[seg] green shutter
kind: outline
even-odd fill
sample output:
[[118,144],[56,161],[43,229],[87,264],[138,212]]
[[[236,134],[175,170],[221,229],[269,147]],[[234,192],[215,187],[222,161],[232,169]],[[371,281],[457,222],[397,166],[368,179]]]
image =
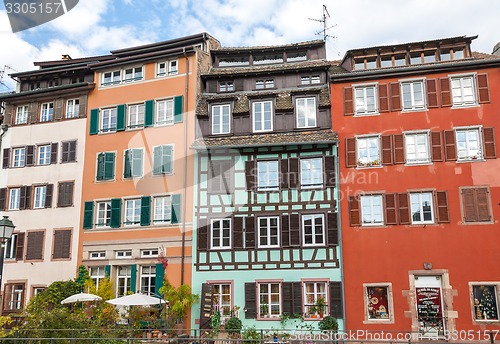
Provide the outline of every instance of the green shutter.
[[91,109],[90,114],[90,129],[89,134],[92,135],[96,134],[98,133],[99,123],[99,109]]
[[124,170],[123,177],[126,178],[130,178],[132,175],[131,162],[131,158],[130,156],[131,150],[126,150],[124,156]]
[[142,197],[141,198],[141,210],[140,225],[143,226],[149,226],[150,224],[150,217],[151,219],[150,213],[150,209],[151,197],[149,196],[144,196]]
[[111,265],[106,265],[105,268],[105,276],[109,278],[111,277]]
[[147,100],[149,101],[145,101],[145,127],[152,126],[154,122],[154,100]]
[[117,106],[117,131],[123,131],[125,130],[126,114],[126,105],[122,104]]
[[143,174],[143,150],[141,149],[132,149],[131,152],[132,152],[131,157],[132,164],[131,165],[132,170],[131,172],[133,177],[141,177]]
[[171,223],[174,224],[178,223],[182,221],[181,216],[181,195],[179,194],[173,194],[171,198]]
[[104,153],[104,168],[103,179],[106,180],[110,180],[114,179],[115,167],[115,153],[113,152],[108,152]]
[[121,224],[121,199],[119,198],[114,198],[116,199],[111,199],[111,212],[110,227],[113,228],[119,228]]
[[135,265],[131,265],[131,279],[130,290],[134,293],[136,292],[136,288],[137,272],[137,265],[133,264]]
[[173,154],[173,147],[169,145],[164,145],[162,150],[162,155],[163,153],[162,160],[163,164],[162,169],[162,173],[172,173],[173,157],[172,152]]
[[164,280],[164,269],[163,264],[159,263],[160,264],[156,264],[155,286],[155,293],[163,297],[159,292],[160,288],[163,286]]
[[182,119],[183,111],[183,96],[176,96],[174,99],[174,123],[178,123],[182,122],[183,118]]
[[93,201],[89,201],[84,203],[84,214],[83,225],[83,229],[92,229],[93,227],[93,215],[94,203]]
[[162,146],[158,146],[154,148],[153,167],[153,174],[156,175],[161,174],[162,172]]
[[99,153],[97,157],[97,171],[96,180],[98,180],[99,181],[104,179],[104,175],[105,165],[104,163],[105,159],[105,153]]

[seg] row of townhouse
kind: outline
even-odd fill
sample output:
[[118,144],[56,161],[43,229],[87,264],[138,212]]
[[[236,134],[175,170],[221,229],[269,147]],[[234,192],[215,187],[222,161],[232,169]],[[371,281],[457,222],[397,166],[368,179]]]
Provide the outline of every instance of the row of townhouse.
[[[95,282],[109,275],[118,295],[133,291],[157,292],[166,276],[174,285],[189,284],[202,301],[192,307],[190,328],[210,328],[210,309],[218,308],[224,319],[236,313],[247,325],[263,329],[280,326],[283,315],[303,314],[305,322],[317,327],[318,316],[334,315],[343,330],[398,331],[444,337],[454,331],[475,330],[476,337],[499,326],[500,275],[496,201],[496,117],[500,58],[471,51],[471,36],[349,50],[342,61],[327,61],[323,40],[277,46],[224,48],[207,33],[158,43],[113,51],[110,55],[36,63],[41,69],[12,75],[19,80],[18,92],[0,96],[4,104],[0,206],[16,225],[14,238],[4,246],[2,313],[19,312],[31,297],[55,280],[73,278],[80,263],[86,266]],[[326,304],[324,312],[317,314],[318,299]],[[285,325],[295,329],[298,319]]]

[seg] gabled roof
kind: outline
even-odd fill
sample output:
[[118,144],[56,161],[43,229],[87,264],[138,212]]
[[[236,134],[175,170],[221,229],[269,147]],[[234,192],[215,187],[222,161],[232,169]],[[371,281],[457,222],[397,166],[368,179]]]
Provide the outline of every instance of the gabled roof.
[[302,49],[314,47],[320,47],[325,45],[325,41],[321,40],[315,40],[311,41],[280,45],[260,46],[236,47],[220,47],[222,48],[212,50],[212,54],[217,55],[221,55],[229,53],[246,53],[257,52],[280,51],[300,50]]

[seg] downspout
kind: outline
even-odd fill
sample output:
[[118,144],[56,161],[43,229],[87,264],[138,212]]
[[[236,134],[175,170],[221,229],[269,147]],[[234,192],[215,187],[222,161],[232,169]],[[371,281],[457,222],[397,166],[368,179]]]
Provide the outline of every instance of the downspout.
[[344,322],[344,331],[348,330],[347,329],[346,324],[346,316],[345,287],[344,274],[343,245],[341,209],[340,204],[341,206],[342,194],[340,189],[341,179],[340,169],[339,154],[339,139],[336,142],[336,160],[335,158],[337,175],[338,176],[336,184],[337,190],[337,195],[338,203],[337,201],[338,219],[338,230],[339,244],[338,244],[340,260],[340,269],[342,301],[342,318]]
[[181,253],[181,285],[185,284],[184,283],[185,266],[185,249],[186,231],[186,227],[187,191],[187,148],[188,140],[187,136],[188,132],[188,99],[189,91],[188,93],[189,81],[189,60],[186,53],[186,49],[187,48],[183,47],[183,54],[185,58],[186,66],[185,91],[185,99],[184,106],[183,117],[185,117],[184,130],[184,143],[183,147],[184,151],[183,172],[184,170],[183,181],[183,197],[182,220],[182,233],[181,246],[182,244]]

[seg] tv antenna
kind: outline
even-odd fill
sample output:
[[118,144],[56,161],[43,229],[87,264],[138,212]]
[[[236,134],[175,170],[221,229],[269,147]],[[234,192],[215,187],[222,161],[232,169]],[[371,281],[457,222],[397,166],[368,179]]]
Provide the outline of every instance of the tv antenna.
[[327,31],[337,26],[336,24],[328,27],[327,23],[327,19],[329,19],[330,15],[327,9],[326,5],[323,4],[323,14],[321,19],[309,18],[307,19],[314,21],[321,22],[323,25],[323,30],[321,30],[317,32],[315,32],[316,35],[320,35],[323,34],[323,39],[326,43],[326,39],[330,37],[331,38],[335,38],[335,36],[331,36],[327,34]]
[[17,72],[17,70],[16,70],[11,67],[7,65],[3,65],[5,66],[0,70],[0,85],[2,85],[8,89],[11,90],[11,87],[10,87],[6,84],[3,82],[3,80],[5,72],[9,69]]

